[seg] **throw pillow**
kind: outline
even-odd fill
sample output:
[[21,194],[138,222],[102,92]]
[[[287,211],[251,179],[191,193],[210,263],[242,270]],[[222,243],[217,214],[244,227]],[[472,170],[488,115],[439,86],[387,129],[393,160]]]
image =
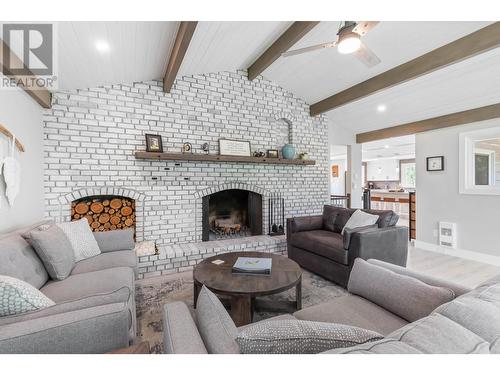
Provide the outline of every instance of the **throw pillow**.
[[377,215],[372,215],[367,213],[360,210],[356,210],[351,216],[347,222],[342,230],[341,234],[343,234],[345,228],[355,228],[369,226],[375,224],[380,217]]
[[204,285],[197,299],[196,314],[198,329],[209,354],[235,354],[239,353],[238,345],[235,340],[238,334],[238,330],[228,313],[215,294],[214,294],[207,288]]
[[47,271],[52,279],[62,280],[68,277],[74,266],[75,260],[72,246],[64,232],[57,225],[51,225],[46,228],[44,227],[39,230],[34,230],[26,234],[22,235],[32,246],[42,261]]
[[0,317],[8,316],[12,315],[25,313],[54,305],[56,304],[33,286],[21,280],[7,276],[0,275]]
[[94,236],[86,219],[81,219],[81,220],[56,224],[67,236],[74,252],[75,262],[95,256],[101,253],[100,249]]
[[249,326],[243,329],[236,338],[241,353],[246,354],[314,354],[337,348],[344,348],[384,338],[381,334],[357,327],[333,323],[320,322],[300,320],[273,320],[271,321],[263,321]]

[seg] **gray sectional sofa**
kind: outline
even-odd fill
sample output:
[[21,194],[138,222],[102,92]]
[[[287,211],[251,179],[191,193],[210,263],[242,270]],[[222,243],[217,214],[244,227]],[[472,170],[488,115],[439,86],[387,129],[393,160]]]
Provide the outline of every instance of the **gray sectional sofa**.
[[[336,323],[363,328],[380,333],[384,338],[376,341],[346,348],[333,348],[325,353],[396,353],[400,354],[415,353],[500,353],[500,275],[471,290],[458,285],[411,271],[406,268],[375,260],[356,259],[348,284],[350,294],[325,303],[298,311],[293,315],[278,316],[273,319],[296,319]],[[196,322],[191,316],[186,305],[180,302],[175,302],[164,306],[164,344],[166,353],[207,353],[210,346],[204,342]],[[240,332],[246,327],[240,327],[234,331]]]
[[127,347],[136,336],[135,275],[137,264],[132,231],[124,230],[94,233],[102,254],[77,262],[69,277],[61,281],[51,280],[36,252],[21,235],[49,222],[45,221],[10,233],[0,235],[0,274],[20,279],[34,286],[57,304],[53,306],[28,313],[0,318],[0,353],[104,353],[117,348]]

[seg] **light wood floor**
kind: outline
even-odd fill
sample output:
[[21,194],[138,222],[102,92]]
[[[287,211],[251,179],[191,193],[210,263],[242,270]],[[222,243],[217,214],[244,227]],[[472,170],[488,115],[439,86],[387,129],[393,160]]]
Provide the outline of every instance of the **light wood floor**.
[[426,274],[455,282],[468,287],[473,288],[482,282],[500,273],[500,267],[486,264],[451,256],[427,251],[410,246],[407,268]]
[[[428,251],[420,249],[410,246],[407,268],[432,276],[455,282],[468,287],[473,288],[484,281],[500,273],[500,267],[490,265],[460,258]],[[173,280],[183,278],[190,281],[192,277],[192,271],[186,272],[173,274],[165,276],[161,276],[162,280]],[[137,280],[137,284],[146,285],[157,282],[157,278]]]

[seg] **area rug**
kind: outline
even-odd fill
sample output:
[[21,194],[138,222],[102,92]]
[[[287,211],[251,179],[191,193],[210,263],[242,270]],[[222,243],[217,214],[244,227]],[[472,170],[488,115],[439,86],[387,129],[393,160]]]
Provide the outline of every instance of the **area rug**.
[[[175,301],[182,301],[187,304],[192,314],[194,314],[193,303],[193,281],[190,272],[172,276],[156,278],[138,282],[136,290],[138,337],[140,341],[149,340],[152,353],[163,353],[163,334],[162,316],[164,304]],[[303,308],[322,303],[347,294],[346,290],[341,287],[307,271],[303,271],[302,288],[302,302]],[[293,301],[295,297],[295,288],[285,292],[263,298],[275,301]],[[256,312],[254,316],[254,321],[265,319],[280,313]]]

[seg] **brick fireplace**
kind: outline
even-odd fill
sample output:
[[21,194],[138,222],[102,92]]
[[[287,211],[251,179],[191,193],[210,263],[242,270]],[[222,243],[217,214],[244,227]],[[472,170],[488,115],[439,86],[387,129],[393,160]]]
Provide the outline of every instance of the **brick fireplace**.
[[[62,220],[71,220],[71,202],[81,198],[99,195],[111,195],[135,199],[137,240],[155,241],[161,253],[141,261],[141,275],[155,276],[192,267],[199,257],[226,250],[258,248],[250,245],[256,241],[268,252],[282,245],[282,238],[268,239],[263,235],[230,239],[226,241],[203,241],[203,197],[226,190],[245,190],[260,195],[262,202],[261,233],[267,233],[269,226],[269,198],[279,191],[285,202],[284,217],[321,214],[323,205],[329,202],[328,181],[328,123],[325,115],[310,117],[308,104],[274,83],[261,78],[249,82],[245,72],[223,72],[203,75],[179,77],[170,92],[164,94],[160,80],[53,93],[53,107],[44,112],[44,143],[46,216]],[[311,166],[183,161],[137,160],[134,156],[136,150],[145,150],[145,133],[162,134],[164,151],[180,152],[183,142],[191,142],[194,153],[201,153],[202,144],[209,143],[211,154],[218,154],[218,139],[225,138],[249,140],[253,151],[279,150],[291,138],[298,153],[307,152],[317,163]],[[258,233],[253,225],[246,225],[251,233]]]

